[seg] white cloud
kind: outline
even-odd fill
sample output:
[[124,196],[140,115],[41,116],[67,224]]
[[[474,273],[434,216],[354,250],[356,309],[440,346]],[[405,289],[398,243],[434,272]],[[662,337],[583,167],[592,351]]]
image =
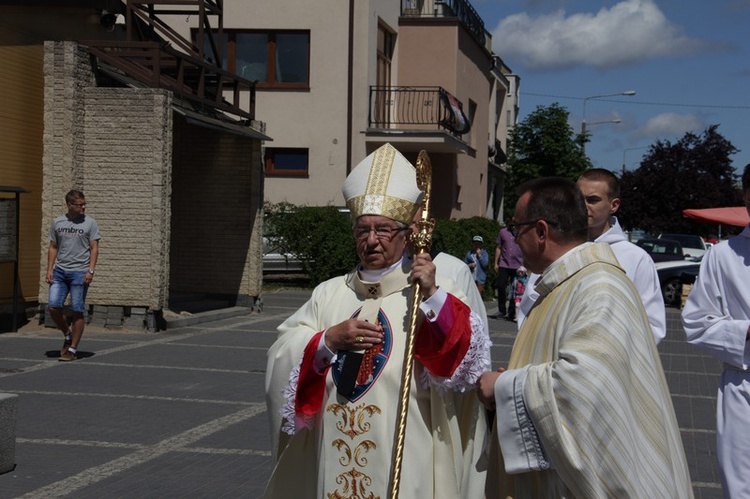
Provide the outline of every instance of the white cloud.
[[561,9],[549,14],[532,17],[525,13],[515,14],[502,19],[492,33],[494,50],[505,60],[521,62],[529,69],[568,69],[578,66],[592,66],[598,68],[608,68],[633,64],[644,60],[670,56],[680,56],[722,49],[724,45],[714,42],[692,38],[684,34],[680,26],[671,23],[652,0],[624,0],[609,8],[603,8],[596,13],[581,13],[568,15]]
[[635,131],[632,136],[638,139],[663,139],[670,140],[676,138],[680,138],[687,132],[693,132],[700,133],[706,126],[704,121],[700,116],[689,114],[663,113],[652,118],[642,127]]

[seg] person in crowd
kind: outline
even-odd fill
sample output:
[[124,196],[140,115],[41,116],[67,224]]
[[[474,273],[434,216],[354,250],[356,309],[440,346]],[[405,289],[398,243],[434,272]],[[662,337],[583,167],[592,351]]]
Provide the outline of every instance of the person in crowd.
[[516,309],[516,317],[519,317],[518,313],[521,301],[524,295],[528,281],[528,273],[525,267],[521,266],[517,271],[516,275],[513,280],[511,287],[512,293],[512,300]]
[[487,252],[483,247],[483,236],[475,235],[472,241],[473,248],[465,255],[465,260],[472,272],[473,277],[480,294],[483,292],[487,276],[487,270],[489,262],[489,257]]
[[[48,309],[51,317],[64,336],[64,342],[59,356],[59,361],[74,361],[77,357],[77,350],[84,331],[85,321],[84,316],[86,309],[85,299],[89,286],[93,280],[99,253],[99,242],[101,238],[96,220],[86,214],[86,202],[83,192],[76,190],[70,190],[65,197],[67,213],[56,218],[52,221],[49,232],[49,243],[46,276],[46,282],[50,284]],[[63,306],[68,295],[70,295],[70,309],[72,313],[72,328],[68,325]]]
[[465,303],[466,298],[453,281],[438,274],[428,252],[410,256],[407,250],[409,226],[422,202],[414,166],[388,143],[356,165],[344,183],[343,194],[353,218],[355,246],[361,263],[347,274],[316,286],[309,301],[279,327],[279,336],[268,352],[266,388],[269,411],[275,410],[273,400],[280,391],[286,396],[279,427],[271,431],[285,433],[274,450],[276,464],[266,490],[266,497],[337,497],[347,495],[388,497],[393,461],[400,388],[414,282],[419,283],[420,297],[414,353],[414,374],[411,384],[401,475],[400,495],[404,497],[427,498],[483,497],[485,471],[480,460],[483,441],[481,406],[470,403],[477,377],[489,367],[489,341],[480,317]]
[[526,268],[540,276],[535,288],[540,295],[519,331],[505,371],[483,373],[478,383],[478,396],[487,409],[495,411],[494,434],[490,442],[490,461],[487,482],[487,497],[537,498],[542,497],[632,497],[691,498],[693,494],[682,442],[666,380],[646,312],[634,286],[619,265],[609,244],[587,242],[587,209],[580,190],[573,181],[561,178],[538,178],[520,186],[514,214],[508,226],[522,251]]
[[[666,312],[658,276],[653,260],[642,248],[628,241],[615,215],[620,207],[620,192],[619,181],[613,172],[605,169],[596,168],[585,171],[579,178],[577,184],[585,199],[588,215],[588,240],[609,244],[620,265],[635,285],[647,313],[655,341],[658,345],[666,335]],[[534,282],[539,276],[532,276],[524,298],[519,308],[521,322],[539,295],[534,289]]]
[[508,303],[508,287],[516,273],[518,268],[523,265],[521,252],[513,236],[507,227],[502,227],[499,232],[496,241],[496,245],[494,261],[494,268],[497,274],[497,288],[498,310],[497,318],[505,318],[511,321],[515,321],[515,308],[513,303]]
[[[717,454],[724,494],[726,498],[750,497],[750,224],[740,234],[713,246],[703,257],[698,275],[682,311],[682,320],[688,341],[724,363],[717,394]],[[750,163],[742,174],[742,186],[745,205],[750,215]]]

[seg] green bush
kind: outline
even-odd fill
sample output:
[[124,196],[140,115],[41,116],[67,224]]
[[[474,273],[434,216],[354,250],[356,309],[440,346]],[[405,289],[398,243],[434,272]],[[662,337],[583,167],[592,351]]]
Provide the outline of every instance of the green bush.
[[[330,278],[347,273],[358,263],[350,216],[331,206],[319,207],[297,206],[286,203],[265,206],[265,234],[282,253],[291,253],[298,257],[313,286]],[[496,238],[499,230],[499,224],[495,221],[479,217],[473,217],[468,219],[454,220],[437,220],[433,235],[433,252],[442,251],[464,260],[467,252],[472,250],[472,236],[481,235],[484,239],[484,247],[489,255],[488,279],[485,288],[484,299],[493,299],[496,275],[493,264]]]
[[358,261],[352,232],[352,224],[348,214],[340,212],[336,207],[330,206],[319,207],[297,206],[285,203],[274,205],[266,205],[265,212],[266,234],[283,253],[291,253],[298,257],[313,286],[333,277],[344,274],[353,268]]

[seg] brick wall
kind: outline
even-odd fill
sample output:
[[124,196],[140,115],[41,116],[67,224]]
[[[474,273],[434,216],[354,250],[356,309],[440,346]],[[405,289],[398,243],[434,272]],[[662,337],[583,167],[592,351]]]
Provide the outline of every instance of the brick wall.
[[88,303],[94,305],[145,306],[159,310],[165,306],[168,294],[169,268],[170,203],[169,198],[171,170],[172,126],[171,93],[162,90],[95,87],[87,54],[72,42],[46,42],[45,47],[45,124],[43,161],[44,177],[42,238],[41,242],[40,303],[48,302],[48,288],[44,281],[48,240],[47,231],[52,219],[66,211],[63,195],[73,187],[82,190],[86,194],[87,213],[97,220],[102,236],[97,273],[88,295]]
[[184,119],[176,117],[174,123],[175,142],[172,202],[171,291],[185,293],[210,293],[226,295],[238,295],[241,303],[245,298],[259,295],[262,277],[260,238],[252,236],[261,232],[262,185],[259,141],[186,123]]
[[167,307],[170,293],[205,293],[236,296],[239,305],[253,305],[253,297],[260,296],[262,281],[261,233],[262,229],[262,172],[259,140],[188,124],[172,110],[172,94],[164,90],[96,87],[87,53],[72,42],[46,42],[45,47],[45,78],[43,180],[40,289],[39,302],[48,302],[48,287],[44,282],[50,220],[66,211],[63,195],[73,187],[86,193],[87,213],[97,220],[102,236],[97,273],[87,299],[90,305],[142,307],[158,310]]
[[89,291],[89,303],[103,305],[140,306],[161,309],[166,305],[168,294],[169,268],[171,148],[172,144],[171,127],[172,121],[171,94],[163,90],[111,88],[89,88],[85,94],[84,146],[81,158],[84,192],[87,197],[87,212],[97,220],[103,237],[100,246],[100,262],[97,266],[96,283]]

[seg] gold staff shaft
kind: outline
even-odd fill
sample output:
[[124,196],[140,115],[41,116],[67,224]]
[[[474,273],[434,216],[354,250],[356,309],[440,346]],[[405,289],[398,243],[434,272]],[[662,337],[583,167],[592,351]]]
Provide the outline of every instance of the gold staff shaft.
[[[413,355],[417,326],[420,298],[420,286],[418,282],[414,282],[412,286],[410,316],[410,326],[406,343],[400,391],[399,411],[397,421],[397,431],[395,443],[395,452],[392,465],[390,499],[397,499],[400,487],[400,478],[403,459],[404,442],[408,412],[413,365]],[[429,218],[429,212],[431,177],[431,164],[426,151],[421,150],[417,159],[417,185],[424,193],[422,203],[422,214],[420,219],[417,223],[417,232],[411,236],[415,255],[429,251],[431,244],[431,233],[433,225]]]

